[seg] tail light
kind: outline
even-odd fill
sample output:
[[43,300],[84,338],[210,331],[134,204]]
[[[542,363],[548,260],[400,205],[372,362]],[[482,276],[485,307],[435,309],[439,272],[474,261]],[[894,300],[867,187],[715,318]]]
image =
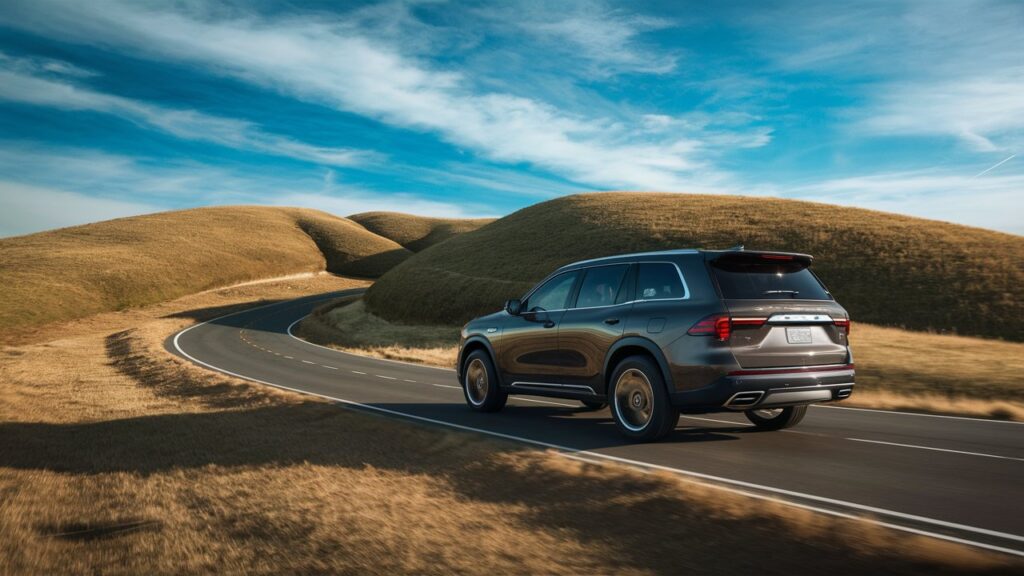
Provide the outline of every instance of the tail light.
[[694,324],[687,332],[689,335],[702,336],[714,335],[718,341],[727,341],[731,333],[731,318],[727,315],[715,314],[706,317]]
[[849,319],[835,319],[834,324],[841,329],[842,329],[847,336],[851,333],[851,323]]

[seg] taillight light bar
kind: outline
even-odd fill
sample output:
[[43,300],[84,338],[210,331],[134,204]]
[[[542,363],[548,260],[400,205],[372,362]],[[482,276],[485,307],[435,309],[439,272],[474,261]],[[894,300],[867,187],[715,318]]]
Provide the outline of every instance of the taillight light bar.
[[751,326],[758,327],[763,325],[767,322],[767,318],[763,317],[736,317],[731,319],[733,326]]
[[845,319],[834,319],[834,325],[842,329],[847,336],[851,333],[851,321],[847,318]]
[[758,327],[766,324],[767,318],[753,317],[744,317],[732,318],[727,315],[721,314],[713,314],[702,319],[693,325],[687,332],[689,335],[702,336],[715,336],[718,341],[726,341],[730,338],[733,326],[751,326]]

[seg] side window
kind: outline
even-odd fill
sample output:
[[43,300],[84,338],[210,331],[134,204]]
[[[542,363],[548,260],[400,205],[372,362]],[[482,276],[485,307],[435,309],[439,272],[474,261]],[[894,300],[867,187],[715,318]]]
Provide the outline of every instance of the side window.
[[641,300],[676,299],[686,297],[686,292],[677,269],[672,263],[641,263],[639,266],[636,299]]
[[612,265],[610,266],[601,266],[587,269],[581,286],[575,308],[583,308],[614,305],[615,300],[629,265]]
[[568,298],[579,272],[574,271],[561,274],[549,280],[532,293],[526,304],[526,310],[530,311],[547,310],[557,310],[566,308]]

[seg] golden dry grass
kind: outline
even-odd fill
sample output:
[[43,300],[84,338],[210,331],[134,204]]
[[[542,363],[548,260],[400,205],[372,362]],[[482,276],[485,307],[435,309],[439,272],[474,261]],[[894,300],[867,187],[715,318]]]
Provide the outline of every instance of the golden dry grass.
[[376,277],[412,253],[394,242],[374,234],[354,222],[314,210],[261,207],[216,207],[170,212],[114,220],[0,240],[0,325],[8,330],[154,303],[207,289],[270,276],[325,270],[355,276]]
[[[841,405],[1008,419],[1024,421],[1024,389],[1020,376],[1024,371],[1024,344],[960,336],[929,334],[855,323],[851,338],[857,369],[857,392]],[[387,321],[367,311],[361,300],[345,299],[324,304],[299,326],[299,335],[309,340],[350,352],[437,366],[453,367],[457,358],[459,331],[457,326],[431,325],[406,325]]]
[[583,463],[478,436],[379,417],[208,372],[169,355],[161,346],[166,336],[188,324],[249,303],[353,286],[342,279],[318,278],[207,293],[148,308],[95,316],[32,343],[0,346],[0,574],[109,573],[551,573],[769,573],[1011,573],[1022,568],[1007,558],[841,519],[818,516],[669,477]]
[[629,252],[688,247],[720,249],[743,243],[749,248],[808,252],[816,257],[815,269],[856,321],[921,330],[943,331],[1020,341],[1024,339],[1024,237],[981,229],[861,209],[790,200],[728,196],[643,193],[601,193],[570,196],[534,205],[419,253],[388,272],[368,291],[368,309],[387,319],[406,323],[460,324],[477,315],[498,310],[505,299],[522,295],[533,283],[561,265],[581,259]]
[[348,217],[372,232],[395,241],[413,252],[417,252],[454,236],[474,230],[493,221],[493,218],[469,219],[427,217],[401,213],[379,211],[355,214]]

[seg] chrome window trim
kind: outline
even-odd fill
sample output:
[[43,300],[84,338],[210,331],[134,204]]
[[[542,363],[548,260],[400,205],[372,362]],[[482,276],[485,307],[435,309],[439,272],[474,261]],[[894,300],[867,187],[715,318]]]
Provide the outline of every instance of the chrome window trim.
[[[684,295],[679,298],[669,298],[635,299],[630,301],[608,305],[577,308],[568,308],[549,310],[543,310],[547,313],[565,312],[571,310],[585,310],[617,307],[642,302],[681,301],[690,299],[691,294],[684,276],[679,266],[676,262],[664,260],[645,260],[632,262],[617,262],[590,266],[554,273],[537,284],[522,300],[527,302],[534,292],[550,280],[561,274],[577,272],[584,272],[593,268],[618,265],[667,264],[674,266],[684,289]],[[531,312],[523,312],[522,314]]]
[[597,262],[617,258],[641,257],[660,256],[697,254],[700,252],[696,249],[675,249],[671,250],[653,251],[646,252],[625,254],[601,257],[575,262],[562,266],[559,270],[566,267]]

